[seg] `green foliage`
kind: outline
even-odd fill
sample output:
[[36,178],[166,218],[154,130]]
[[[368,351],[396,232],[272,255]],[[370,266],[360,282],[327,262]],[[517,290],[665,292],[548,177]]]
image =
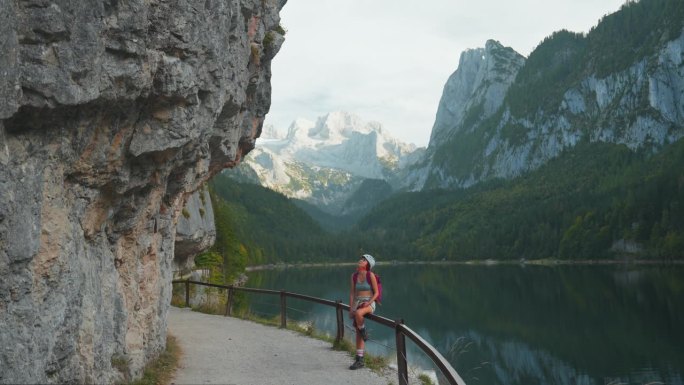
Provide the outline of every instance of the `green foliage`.
[[272,48],[274,42],[277,34],[282,35],[280,36],[285,36],[287,32],[285,28],[281,25],[276,26],[273,30],[267,32],[264,37],[262,43],[263,47],[268,50]]
[[182,215],[187,219],[191,218],[190,217],[190,213],[187,208],[184,207],[182,210]]
[[[628,2],[617,12],[606,16],[587,34],[574,33],[566,30],[559,31],[544,39],[528,58],[508,90],[503,105],[490,118],[482,119],[483,105],[475,105],[465,112],[461,127],[453,131],[448,141],[436,148],[431,164],[441,171],[427,177],[425,188],[437,188],[443,186],[445,181],[456,179],[462,181],[478,179],[496,159],[500,159],[501,148],[530,146],[532,155],[543,139],[529,136],[530,128],[545,119],[543,114],[554,114],[567,107],[563,104],[564,96],[570,90],[580,88],[581,83],[591,77],[605,78],[612,74],[617,74],[644,60],[652,60],[646,63],[648,69],[657,64],[652,55],[681,34],[684,26],[684,2],[680,0],[643,0],[636,2]],[[632,107],[626,109],[618,104],[624,102],[623,98],[616,97],[612,104],[598,109],[597,104],[589,99],[582,114],[564,114],[569,125],[584,137],[588,137],[595,127],[605,125],[605,119],[609,119],[618,130],[633,124],[638,117],[651,116],[660,120],[660,113],[649,104],[648,87],[642,87]],[[491,140],[498,135],[504,141],[504,145],[495,146],[492,153],[485,153]],[[614,116],[617,110],[622,116]]]
[[280,35],[285,36],[287,32],[286,28],[284,28],[280,23],[275,29],[275,31],[279,33]]
[[357,190],[348,198],[344,205],[344,211],[351,213],[361,213],[365,212],[370,208],[388,197],[392,194],[392,187],[386,181],[377,179],[366,179],[361,184]]
[[247,264],[348,260],[362,250],[371,250],[380,260],[392,260],[553,259],[581,260],[632,257],[660,259],[682,259],[684,246],[684,140],[679,140],[655,155],[648,152],[634,152],[621,145],[582,142],[536,171],[510,181],[492,180],[467,189],[453,191],[433,190],[395,195],[379,204],[350,230],[333,235],[324,231],[292,200],[259,186],[241,184],[224,177],[216,178],[212,184],[212,197],[222,197],[221,203],[215,198],[218,238],[213,251],[225,256],[224,265],[233,263],[226,271],[241,270]]
[[601,78],[626,69],[638,61],[654,53],[666,43],[680,36],[684,23],[684,3],[680,0],[642,0],[624,4],[618,12],[603,17],[599,23],[586,35],[571,32],[564,30],[555,33],[544,39],[531,54],[512,85],[506,97],[506,103],[517,116],[532,116],[539,110],[547,110],[557,107],[567,89],[578,84],[584,78],[593,75]]
[[338,341],[333,341],[333,348],[334,350],[343,351],[349,352],[351,354],[355,354],[356,347],[350,340],[342,338]]
[[224,276],[224,269],[223,265],[224,261],[222,255],[214,251],[209,251],[199,255],[195,257],[195,266],[199,268],[206,269],[210,270],[209,283],[223,284],[225,283]]
[[537,109],[547,110],[552,107],[556,107],[562,98],[563,93],[572,85],[580,79],[585,58],[587,43],[585,37],[581,34],[573,33],[566,30],[561,30],[546,38],[530,55],[507,94],[506,101],[514,114],[521,116],[534,114]]
[[396,196],[378,206],[358,224],[358,231],[371,235],[382,252],[404,259],[534,259],[549,258],[582,259],[612,258],[620,255],[610,249],[616,241],[624,240],[642,246],[638,256],[663,259],[683,258],[684,229],[684,140],[680,140],[655,156],[633,152],[623,146],[607,144],[581,144],[534,172],[512,181],[492,181],[461,191],[427,191]]
[[[479,159],[482,151],[486,145],[487,138],[486,130],[481,129],[474,131],[461,133],[446,143],[437,148],[436,152],[433,158],[433,165],[439,166],[443,169],[447,169],[450,175],[466,178],[472,173],[477,174],[482,171],[481,165],[474,163],[474,159]],[[426,183],[427,187],[433,185],[433,176],[430,176]],[[491,122],[493,120],[487,119]]]
[[434,385],[434,384],[429,376],[425,374],[420,374],[418,377],[419,382],[420,380],[421,385]]
[[[238,183],[228,177],[220,175],[211,180],[214,199],[222,202],[226,215],[217,214],[217,240],[215,248],[220,247],[220,237],[229,237],[232,241],[227,239],[224,244],[227,250],[231,245],[241,244],[244,249],[245,263],[256,264],[286,262],[303,262],[333,260],[339,257],[346,258],[354,254],[352,247],[357,242],[348,242],[343,235],[333,236],[322,230],[318,224],[292,201],[283,195],[257,185]],[[218,226],[219,216],[225,221],[231,223],[227,232]],[[231,234],[226,236],[221,234]]]
[[684,3],[680,0],[641,0],[626,3],[621,7],[620,11],[603,17],[598,25],[590,31],[587,37],[589,53],[588,60],[592,68],[600,78],[616,71],[625,69],[636,61],[655,52],[666,42],[673,40],[681,34],[684,23]]
[[573,224],[564,232],[559,244],[559,257],[565,259],[590,259],[596,255],[597,251],[601,251],[609,249],[612,243],[610,231],[610,227],[602,224],[598,217],[597,219],[594,211],[590,211],[582,216],[578,216]]
[[132,383],[132,385],[154,385],[167,384],[171,383],[178,365],[179,365],[182,352],[179,344],[174,336],[167,334],[166,349],[155,359],[149,363],[145,368],[142,378]]
[[272,45],[274,41],[275,37],[274,33],[270,31],[264,36],[262,43],[265,49],[269,49]]
[[127,358],[122,355],[116,354],[111,357],[110,363],[112,367],[124,375],[125,378],[128,379],[129,367],[129,362]]
[[349,215],[337,216],[323,211],[313,204],[302,200],[295,199],[291,199],[291,202],[308,214],[312,219],[322,227],[322,229],[330,233],[339,233],[352,227],[356,222],[359,219],[357,215]]
[[211,260],[215,263],[220,263],[222,272],[223,282],[219,283],[231,284],[238,275],[243,272],[247,264],[248,257],[248,253],[237,234],[236,229],[239,225],[236,220],[237,216],[231,206],[220,198],[210,188],[210,194],[212,202],[216,232],[216,240],[210,252]]

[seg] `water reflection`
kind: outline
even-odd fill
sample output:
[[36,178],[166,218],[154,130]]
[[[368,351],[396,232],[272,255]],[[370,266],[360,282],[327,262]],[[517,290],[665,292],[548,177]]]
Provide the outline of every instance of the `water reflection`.
[[[412,329],[418,332],[448,359],[468,384],[598,384],[683,384],[684,352],[684,271],[681,267],[636,267],[632,268],[593,266],[540,267],[536,266],[383,266],[377,271],[383,276],[384,302],[377,313],[392,319],[403,318]],[[249,286],[287,290],[347,302],[350,271],[342,269],[311,268],[256,272],[251,274]],[[290,318],[314,321],[316,329],[334,334],[335,326],[334,310],[302,301],[288,300]],[[369,325],[372,340],[368,350],[377,354],[395,355],[393,331],[380,325]],[[425,367],[431,367],[429,360],[409,343],[409,362]],[[257,305],[252,306],[257,311],[264,311]],[[277,313],[277,306],[269,310]]]

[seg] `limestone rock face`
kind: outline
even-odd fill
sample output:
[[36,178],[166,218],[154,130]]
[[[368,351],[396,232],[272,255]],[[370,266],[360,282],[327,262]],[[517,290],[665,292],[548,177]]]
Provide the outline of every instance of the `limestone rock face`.
[[278,13],[286,0],[236,0],[191,2],[150,0],[114,1],[30,0],[0,2],[0,181],[0,383],[110,383],[138,377],[145,363],[164,348],[177,226],[186,198],[212,175],[235,164],[252,149],[270,105],[270,62],[282,43]]
[[181,270],[192,267],[195,256],[212,246],[216,239],[216,232],[214,220],[214,216],[210,196],[208,190],[201,189],[195,192],[188,198],[177,223],[176,230],[175,249],[174,254],[175,268]]
[[419,190],[423,188],[429,175],[441,172],[433,163],[433,158],[437,150],[460,134],[467,133],[472,127],[493,115],[502,105],[507,92],[525,62],[525,58],[510,47],[506,47],[494,40],[488,40],[484,48],[468,49],[461,54],[458,67],[446,82],[436,115],[428,147],[421,159],[414,162],[415,164],[402,170],[393,184],[407,190]]
[[[430,146],[434,147],[438,142],[443,142],[476,119],[483,119],[492,115],[502,104],[507,91],[525,62],[525,58],[510,47],[506,47],[494,40],[488,40],[484,48],[480,48],[467,50],[461,54],[457,70],[450,76],[445,85],[436,116],[435,123],[431,133]],[[468,111],[473,111],[473,117],[467,117]]]
[[538,168],[561,153],[583,141],[623,144],[633,150],[656,152],[665,146],[684,137],[684,58],[684,32],[677,37],[658,46],[653,53],[636,60],[627,67],[600,76],[588,70],[578,79],[560,89],[560,100],[552,99],[548,106],[537,106],[530,112],[517,112],[510,107],[511,97],[510,90],[520,81],[515,77],[527,63],[521,56],[490,41],[485,49],[469,50],[462,55],[459,67],[447,82],[437,114],[429,146],[423,159],[405,171],[400,180],[404,188],[411,190],[435,188],[464,188],[492,178],[513,178]]

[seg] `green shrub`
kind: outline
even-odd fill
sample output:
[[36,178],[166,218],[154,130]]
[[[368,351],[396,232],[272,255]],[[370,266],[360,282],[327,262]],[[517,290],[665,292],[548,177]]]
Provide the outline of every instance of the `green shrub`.
[[434,385],[434,384],[428,375],[424,374],[420,374],[418,377],[418,379],[421,383],[421,385]]

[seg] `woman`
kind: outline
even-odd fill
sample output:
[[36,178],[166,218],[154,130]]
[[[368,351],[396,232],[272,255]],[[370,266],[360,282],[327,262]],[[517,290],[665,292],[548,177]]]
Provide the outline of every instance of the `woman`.
[[353,274],[351,278],[350,303],[351,304],[349,316],[354,320],[354,324],[356,328],[356,354],[355,361],[349,368],[353,370],[364,367],[363,355],[364,357],[365,341],[369,338],[364,323],[364,315],[374,312],[376,306],[375,301],[378,295],[377,280],[375,276],[371,271],[375,264],[374,258],[368,254],[364,254],[360,259],[357,266],[357,272]]

